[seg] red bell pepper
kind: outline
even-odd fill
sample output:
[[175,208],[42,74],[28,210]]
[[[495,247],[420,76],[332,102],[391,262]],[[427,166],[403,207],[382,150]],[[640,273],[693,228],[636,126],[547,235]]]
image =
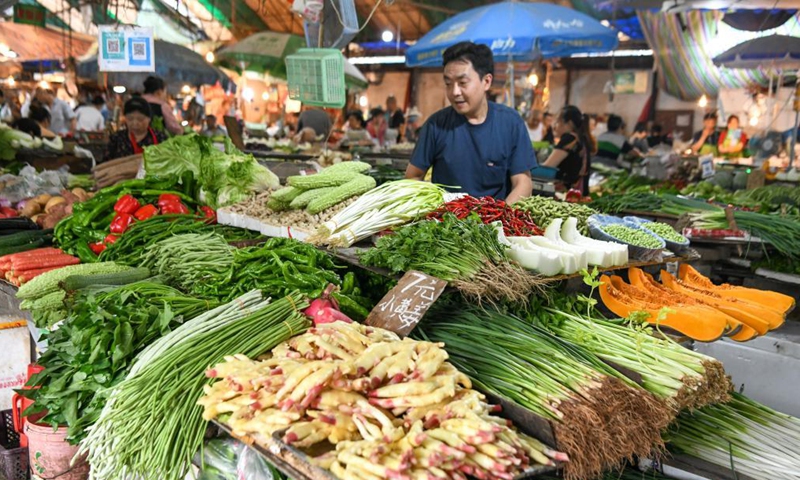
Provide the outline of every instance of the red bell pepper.
[[132,214],[138,210],[141,206],[140,202],[130,194],[126,194],[119,198],[113,208],[115,212],[122,214]]
[[124,233],[130,226],[135,220],[133,215],[125,213],[118,213],[111,222],[110,229],[111,233],[120,234]]
[[200,206],[200,212],[202,212],[203,216],[206,220],[206,223],[213,224],[217,224],[217,218],[216,213],[211,207],[207,206]]
[[107,245],[115,243],[119,238],[119,235],[110,234],[105,237],[103,242]]
[[7,217],[5,218],[11,218],[19,216],[19,213],[15,209],[8,207],[0,207],[0,213],[1,213]]
[[97,255],[99,255],[107,248],[104,242],[96,242],[92,243],[89,243],[88,245],[91,251]]
[[162,205],[160,204],[161,213],[166,215],[173,214],[190,214],[191,212],[186,205],[181,202],[175,203],[166,203]]
[[158,214],[158,209],[155,205],[147,204],[138,209],[134,214],[135,218],[140,221],[143,221],[152,217]]
[[174,194],[160,194],[158,200],[157,204],[162,210],[165,205],[172,204],[177,204],[181,203],[181,199],[178,195]]

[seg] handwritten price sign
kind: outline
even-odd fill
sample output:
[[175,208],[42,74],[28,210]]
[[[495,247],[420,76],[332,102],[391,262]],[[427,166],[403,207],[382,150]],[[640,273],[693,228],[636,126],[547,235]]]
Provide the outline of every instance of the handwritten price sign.
[[366,320],[367,325],[383,328],[394,332],[401,336],[407,336],[416,326],[430,307],[441,294],[448,283],[418,271],[409,271],[402,277],[394,288],[386,294],[370,313]]

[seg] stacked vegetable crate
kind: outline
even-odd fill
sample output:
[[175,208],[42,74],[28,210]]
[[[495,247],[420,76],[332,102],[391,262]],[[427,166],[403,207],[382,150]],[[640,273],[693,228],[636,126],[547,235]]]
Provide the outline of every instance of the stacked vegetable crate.
[[11,409],[0,412],[0,480],[25,480],[29,478],[28,473],[28,453],[27,448],[21,448],[19,434],[13,429],[12,413]]

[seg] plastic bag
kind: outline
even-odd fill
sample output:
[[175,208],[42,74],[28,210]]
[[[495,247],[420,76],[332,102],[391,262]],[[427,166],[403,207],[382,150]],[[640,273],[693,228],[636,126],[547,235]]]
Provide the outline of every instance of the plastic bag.
[[244,448],[239,457],[239,461],[237,466],[238,476],[238,480],[287,480],[287,478],[261,456],[256,450],[249,448]]
[[237,465],[239,461],[239,455],[245,448],[244,444],[236,440],[228,438],[216,438],[208,441],[205,445],[202,452],[202,462],[196,462],[202,466],[197,480],[238,480]]

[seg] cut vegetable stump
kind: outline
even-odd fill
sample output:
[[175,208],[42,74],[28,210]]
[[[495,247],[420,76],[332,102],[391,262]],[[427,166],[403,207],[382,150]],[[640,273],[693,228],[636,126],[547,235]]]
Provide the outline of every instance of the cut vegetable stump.
[[601,278],[600,295],[603,302],[612,312],[621,317],[628,317],[632,312],[643,311],[649,314],[649,323],[670,328],[699,341],[709,342],[717,340],[728,331],[728,323],[726,318],[719,315],[713,315],[714,311],[701,305],[691,306],[685,306],[675,309],[670,309],[662,314],[663,304],[655,304],[634,298],[616,287],[610,277],[604,274]]
[[688,264],[682,264],[679,269],[679,278],[684,282],[690,285],[708,290],[712,290],[719,295],[730,298],[740,298],[764,306],[764,307],[779,311],[785,315],[795,308],[796,303],[793,297],[776,292],[756,289],[728,284],[716,285]]

